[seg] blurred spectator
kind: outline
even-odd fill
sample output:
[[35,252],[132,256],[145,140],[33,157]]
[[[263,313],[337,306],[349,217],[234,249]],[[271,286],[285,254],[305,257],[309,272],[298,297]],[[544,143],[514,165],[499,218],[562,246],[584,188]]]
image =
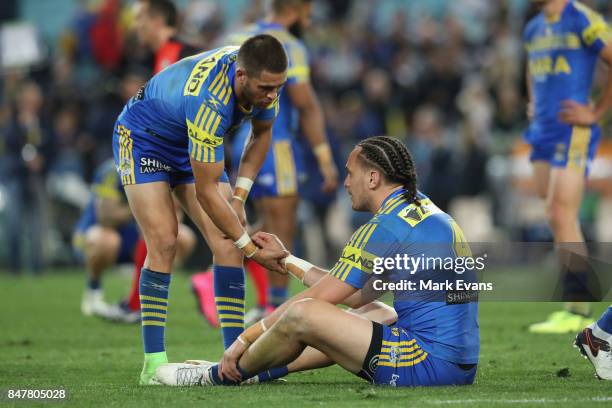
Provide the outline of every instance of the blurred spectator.
[[51,136],[46,118],[41,115],[44,101],[42,91],[38,84],[32,81],[23,83],[19,89],[14,111],[6,131],[6,149],[5,154],[7,179],[6,184],[9,200],[7,200],[7,237],[9,249],[9,267],[14,274],[22,270],[22,245],[28,240],[29,256],[29,267],[36,273],[40,273],[45,265],[43,242],[47,232],[45,178],[47,171],[53,164],[55,146]]

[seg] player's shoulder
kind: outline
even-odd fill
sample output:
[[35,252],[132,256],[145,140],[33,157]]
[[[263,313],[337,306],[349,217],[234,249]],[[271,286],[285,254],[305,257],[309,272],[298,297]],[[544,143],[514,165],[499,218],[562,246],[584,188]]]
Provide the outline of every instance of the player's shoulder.
[[544,16],[542,12],[539,12],[528,21],[523,31],[523,36],[526,41],[531,38],[542,24],[546,23],[545,22]]
[[223,115],[231,111],[228,105],[232,94],[232,82],[231,77],[233,73],[234,64],[237,58],[239,46],[227,46],[202,53],[194,57],[196,61],[190,73],[185,85],[184,95],[188,97],[193,97],[197,98],[197,103],[203,102],[211,109]]
[[572,1],[568,4],[567,15],[570,22],[576,24],[578,28],[583,28],[590,25],[600,23],[604,23],[605,21],[604,17],[598,12],[587,5],[579,1]]
[[418,200],[415,202],[408,202],[406,199],[394,208],[384,211],[381,217],[387,226],[387,228],[402,239],[408,239],[412,241],[435,242],[448,240],[452,229],[451,223],[452,219],[448,214],[443,211],[427,196],[419,192],[417,196]]

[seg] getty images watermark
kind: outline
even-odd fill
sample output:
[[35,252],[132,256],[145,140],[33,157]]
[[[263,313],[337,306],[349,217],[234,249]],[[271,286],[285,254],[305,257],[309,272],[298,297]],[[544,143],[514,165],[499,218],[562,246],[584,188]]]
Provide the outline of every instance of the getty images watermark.
[[[377,279],[372,282],[374,290],[387,291],[493,291],[493,282],[477,282],[472,279],[460,279],[465,273],[484,271],[487,254],[475,257],[470,256],[462,257],[435,257],[422,255],[414,256],[406,254],[397,254],[393,257],[374,257],[372,264],[372,272],[377,275],[381,275],[387,272],[391,272],[395,278]],[[427,275],[433,272],[452,272],[458,276],[453,276],[453,279],[428,279]],[[416,274],[424,274],[421,278]]]

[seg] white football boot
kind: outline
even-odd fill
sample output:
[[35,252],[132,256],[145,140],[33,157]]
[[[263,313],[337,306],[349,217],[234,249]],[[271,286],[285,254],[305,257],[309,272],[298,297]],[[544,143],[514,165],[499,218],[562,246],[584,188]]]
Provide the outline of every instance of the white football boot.
[[612,380],[612,352],[609,340],[610,336],[603,332],[595,323],[585,329],[576,336],[574,346],[578,348],[583,356],[591,362],[594,366],[597,378],[605,380]]
[[216,363],[208,364],[196,364],[174,363],[162,364],[157,368],[155,377],[161,384],[169,386],[208,386],[215,385],[212,380],[211,375],[211,367]]
[[81,311],[83,315],[87,316],[91,316],[95,314],[104,313],[109,309],[109,305],[104,300],[104,295],[102,290],[98,289],[94,290],[90,289],[86,289],[83,295],[81,306]]

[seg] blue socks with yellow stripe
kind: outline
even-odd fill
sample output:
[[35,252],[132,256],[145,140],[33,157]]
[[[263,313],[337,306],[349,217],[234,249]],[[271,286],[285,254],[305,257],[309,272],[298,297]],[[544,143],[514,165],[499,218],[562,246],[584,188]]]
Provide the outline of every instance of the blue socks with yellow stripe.
[[215,300],[216,307],[223,335],[224,347],[226,349],[234,342],[244,329],[245,279],[244,269],[240,267],[231,267],[216,265],[213,265],[213,273]]
[[140,292],[141,313],[142,321],[142,331],[145,353],[156,353],[165,351],[165,330],[168,299],[168,293],[171,275],[169,274],[154,272],[143,267],[141,275],[139,288]]
[[140,381],[140,385],[150,385],[155,374],[155,371],[158,366],[167,362],[167,358],[165,350],[165,329],[169,288],[171,278],[171,274],[159,273],[143,268],[141,274],[139,285],[142,323],[142,333],[145,356],[144,366],[141,374]]

